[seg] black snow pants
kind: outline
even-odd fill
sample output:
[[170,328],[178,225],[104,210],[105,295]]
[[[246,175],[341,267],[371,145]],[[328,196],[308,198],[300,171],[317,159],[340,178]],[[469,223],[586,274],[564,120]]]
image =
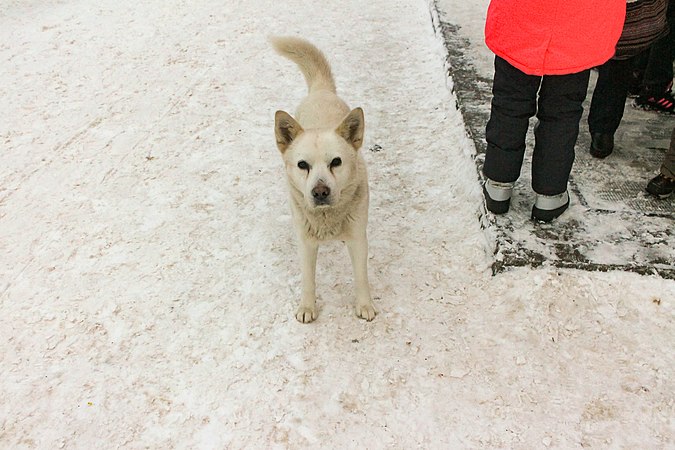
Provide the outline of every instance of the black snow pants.
[[565,192],[574,160],[574,149],[579,131],[579,124],[583,111],[582,104],[586,96],[590,70],[567,75],[553,75],[535,76],[526,74],[497,56],[495,62],[491,115],[486,127],[487,148],[483,172],[486,177],[499,182],[515,182],[519,177],[526,147],[525,141],[530,118],[536,114],[538,122],[534,129],[535,143],[532,159],[532,188],[536,193],[544,195],[556,195]]

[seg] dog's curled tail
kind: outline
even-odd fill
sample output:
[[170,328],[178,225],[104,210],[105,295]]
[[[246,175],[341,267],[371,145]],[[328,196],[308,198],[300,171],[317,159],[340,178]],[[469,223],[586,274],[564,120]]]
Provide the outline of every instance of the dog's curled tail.
[[322,52],[311,43],[301,38],[286,36],[271,36],[269,40],[277,52],[281,55],[293,61],[298,65],[306,80],[308,87],[310,93],[316,90],[328,90],[335,93],[336,87],[328,61]]

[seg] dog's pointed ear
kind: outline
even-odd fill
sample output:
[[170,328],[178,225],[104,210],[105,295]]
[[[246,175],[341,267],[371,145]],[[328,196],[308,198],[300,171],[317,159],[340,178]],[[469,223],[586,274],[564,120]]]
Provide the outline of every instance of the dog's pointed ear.
[[298,122],[287,113],[283,111],[277,111],[275,115],[275,134],[277,146],[281,153],[284,153],[290,144],[304,131]]
[[363,111],[360,107],[352,110],[343,120],[336,130],[336,133],[342,137],[357,150],[360,148],[363,142],[364,128],[364,116]]

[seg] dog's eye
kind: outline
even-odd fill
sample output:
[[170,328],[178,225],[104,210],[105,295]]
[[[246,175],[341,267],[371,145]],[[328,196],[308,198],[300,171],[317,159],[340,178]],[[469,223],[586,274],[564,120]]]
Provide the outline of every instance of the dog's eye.
[[341,158],[337,157],[338,158],[335,158],[331,161],[330,166],[332,168],[340,166],[342,163],[342,162]]
[[302,170],[309,170],[309,165],[306,161],[302,160],[297,163],[298,168]]

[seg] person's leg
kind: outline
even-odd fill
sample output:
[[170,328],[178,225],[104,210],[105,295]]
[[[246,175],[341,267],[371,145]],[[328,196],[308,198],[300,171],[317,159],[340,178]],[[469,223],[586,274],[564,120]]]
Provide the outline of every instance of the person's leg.
[[650,53],[651,52],[647,51],[634,58],[631,58],[631,66],[630,79],[628,91],[628,97],[638,97],[643,91],[643,81],[646,68],[648,64]]
[[566,191],[569,177],[575,157],[574,149],[579,131],[579,124],[583,111],[583,102],[586,97],[590,71],[586,70],[575,74],[556,76],[544,76],[539,93],[539,108],[537,113],[538,123],[535,129],[535,144],[532,162],[532,188],[538,194],[550,196],[560,194]]
[[600,133],[613,135],[618,128],[624,113],[624,109],[630,77],[631,64],[630,60],[617,60],[611,59],[598,68],[598,77],[591,101],[588,120],[590,134]]
[[633,105],[644,110],[655,111],[670,114],[675,114],[675,98],[672,93],[673,77],[673,61],[675,57],[675,0],[670,0],[667,15],[670,30],[669,34],[654,43],[648,51],[649,55],[643,78],[641,91],[634,101]]
[[623,116],[625,104],[631,79],[631,73],[632,59],[624,60],[615,60],[611,59],[598,68],[598,78],[594,89],[589,112],[588,121],[591,138],[590,155],[599,158],[604,158],[611,154],[614,148],[614,134],[618,128]]
[[667,92],[672,84],[673,78],[673,60],[671,56],[671,49],[672,45],[671,38],[675,33],[671,32],[669,35],[656,42],[651,48],[649,52],[649,62],[643,76],[641,97],[652,95],[659,95]]
[[536,96],[542,77],[528,75],[516,68],[500,57],[495,57],[495,71],[493,83],[493,97],[491,107],[491,113],[486,129],[487,148],[483,170],[484,175],[489,179],[502,183],[508,183],[515,182],[519,177],[525,150],[525,140],[530,119],[536,112]]
[[672,84],[673,78],[673,60],[675,56],[675,0],[670,0],[667,12],[667,19],[671,30],[668,35],[655,42],[650,48],[648,60],[644,73],[642,85],[643,84],[644,95],[661,95],[668,90],[668,86]]
[[663,162],[661,166],[661,174],[672,179],[675,179],[675,127],[671,136],[670,146],[667,151]]
[[544,76],[539,94],[537,118],[539,122],[535,128],[535,144],[532,163],[532,186],[537,196],[532,211],[532,219],[543,222],[548,222],[560,216],[569,206],[569,198],[567,186],[575,155],[574,150],[579,131],[579,124],[583,111],[583,102],[586,96],[590,72],[587,70],[579,73],[559,76]]
[[651,179],[646,187],[647,192],[660,198],[668,198],[675,190],[675,129],[673,129],[669,148],[666,152],[665,157],[660,169],[660,173],[655,177]]

